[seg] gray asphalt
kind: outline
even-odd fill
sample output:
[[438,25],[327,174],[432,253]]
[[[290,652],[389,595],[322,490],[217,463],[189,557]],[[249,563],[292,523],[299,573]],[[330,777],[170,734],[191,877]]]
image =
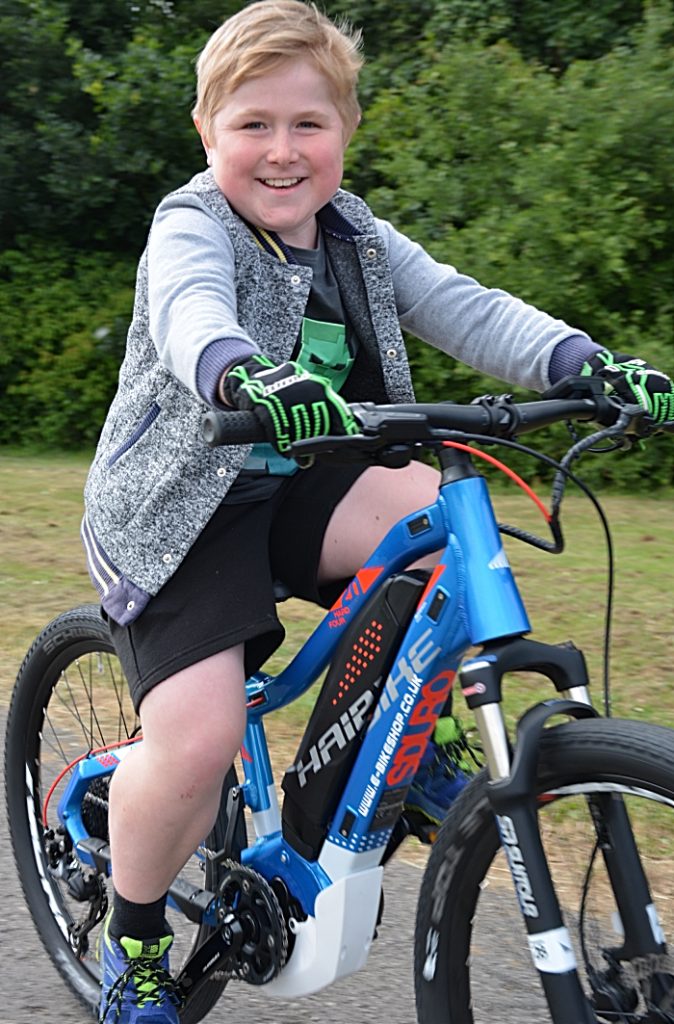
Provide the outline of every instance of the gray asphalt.
[[[220,1001],[206,1019],[209,1024],[361,1024],[375,1020],[393,1024],[416,1024],[413,984],[413,940],[415,916],[422,869],[395,857],[385,870],[385,906],[383,920],[366,967],[358,974],[345,978],[317,994],[300,1000],[283,1001],[264,996],[261,991],[241,983],[231,983]],[[92,1019],[58,974],[40,942],[22,897],[10,846],[5,811],[4,758],[0,756],[0,1024],[37,1024],[47,1021],[62,1024],[90,1024]],[[532,981],[531,965],[512,891],[483,892],[473,951],[475,974],[482,982],[474,996],[475,1024],[527,1024],[549,1020],[537,983]],[[6,709],[0,707],[0,731],[3,753]]]
[[[271,1000],[248,986],[232,983],[220,1002],[207,1017],[208,1024],[256,1024],[267,1021],[276,1024],[350,1024],[383,1018],[390,1024],[412,1024],[415,1020],[412,967],[414,918],[418,890],[422,873],[419,868],[396,861],[387,870],[384,921],[366,968],[357,975],[341,980],[321,993],[295,1001]],[[0,781],[0,1024],[33,1024],[51,1020],[60,1024],[90,1024],[91,1018],[63,982],[44,951],[23,901],[15,870],[7,832],[4,793],[4,778]],[[5,708],[0,712],[0,727],[4,746]]]

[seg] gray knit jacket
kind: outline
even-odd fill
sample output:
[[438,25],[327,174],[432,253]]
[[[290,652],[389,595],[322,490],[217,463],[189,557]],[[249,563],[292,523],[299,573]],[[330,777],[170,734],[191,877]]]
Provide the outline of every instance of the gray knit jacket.
[[[292,262],[292,255],[278,237],[255,231],[235,214],[207,170],[165,199],[158,208],[138,269],[134,310],[116,396],[111,404],[86,485],[82,533],[90,573],[106,612],[121,625],[133,621],[174,572],[234,481],[251,447],[208,448],[200,435],[201,416],[216,403],[216,380],[231,363],[259,349],[275,361],[288,360],[296,343],[311,284],[312,269]],[[449,266],[436,263],[421,247],[375,216],[363,201],[341,189],[319,215],[332,265],[350,319],[376,368],[384,389],[380,397],[391,402],[414,401],[401,327],[463,362],[506,381],[541,391],[549,385],[549,360],[559,343],[573,337],[595,350],[588,337],[502,291],[485,288]]]

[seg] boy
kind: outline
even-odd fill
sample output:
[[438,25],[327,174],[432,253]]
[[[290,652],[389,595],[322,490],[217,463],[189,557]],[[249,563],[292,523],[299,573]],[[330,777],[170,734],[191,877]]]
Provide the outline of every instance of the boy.
[[[160,203],[139,268],[134,313],[119,384],[87,483],[83,535],[92,574],[142,722],[144,742],[115,772],[109,797],[115,903],[104,935],[101,1020],[123,1024],[178,1024],[168,967],[169,932],[164,919],[165,891],[215,819],[224,776],[241,744],[245,720],[244,678],[275,650],[282,636],[271,584],[281,578],[295,595],[329,606],[395,520],[435,500],[436,471],[416,461],[403,469],[316,466],[305,472],[279,455],[296,436],[355,430],[347,402],[413,400],[401,326],[446,352],[496,376],[540,391],[567,373],[598,372],[609,376],[616,389],[664,420],[671,414],[673,389],[668,378],[639,361],[615,360],[586,335],[500,291],[490,290],[431,259],[421,248],[373,215],[361,199],[340,190],[343,153],[358,123],[359,36],[336,26],[303,0],[261,0],[226,20],[200,55],[195,120],[210,168]],[[200,439],[199,420],[207,406],[253,409],[265,426],[270,444],[210,451]],[[426,765],[415,784],[415,801],[423,810],[425,787],[436,784]],[[441,816],[436,790],[426,805]]]

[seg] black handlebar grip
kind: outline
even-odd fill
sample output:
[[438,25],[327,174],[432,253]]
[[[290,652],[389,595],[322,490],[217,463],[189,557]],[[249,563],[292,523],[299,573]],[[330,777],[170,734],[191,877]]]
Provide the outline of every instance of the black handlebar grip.
[[253,412],[243,411],[219,412],[214,410],[208,412],[202,417],[201,426],[202,436],[210,448],[225,445],[240,445],[268,440],[262,425]]

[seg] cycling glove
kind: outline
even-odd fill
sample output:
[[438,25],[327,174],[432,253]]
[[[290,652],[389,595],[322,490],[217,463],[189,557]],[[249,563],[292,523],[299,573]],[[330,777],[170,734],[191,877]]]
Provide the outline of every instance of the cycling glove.
[[581,375],[592,375],[602,378],[606,383],[608,390],[612,390],[627,403],[640,405],[652,418],[657,425],[674,419],[674,384],[668,376],[641,359],[600,349],[583,364]]
[[235,408],[254,412],[262,424],[270,442],[281,454],[286,453],[293,442],[325,435],[357,434],[359,428],[346,402],[335,392],[326,379],[306,371],[297,362],[274,363],[265,356],[256,355],[230,369],[222,382],[222,394],[226,402]]

